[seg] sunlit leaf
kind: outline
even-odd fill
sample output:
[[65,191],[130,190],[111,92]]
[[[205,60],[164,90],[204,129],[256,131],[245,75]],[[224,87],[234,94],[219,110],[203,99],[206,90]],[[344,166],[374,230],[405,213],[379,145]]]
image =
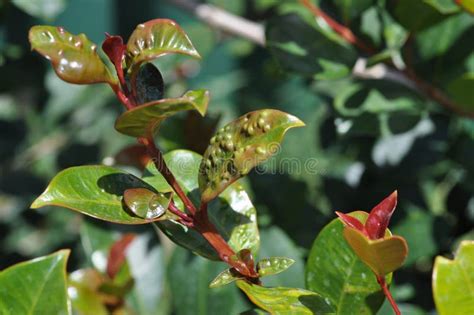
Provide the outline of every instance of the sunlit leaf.
[[123,113],[116,121],[115,128],[122,133],[130,136],[137,137],[146,136],[154,133],[159,126],[161,121],[165,119],[165,118],[178,112],[189,110],[197,110],[203,117],[206,112],[209,100],[209,92],[206,90],[195,90],[186,92],[183,96],[178,98],[164,99],[141,105]]
[[465,10],[470,13],[473,14],[474,14],[474,1],[470,0],[456,0],[455,2]]
[[[356,255],[343,236],[344,225],[340,219],[334,219],[321,230],[313,244],[309,256],[306,268],[306,285],[308,289],[322,295],[328,299],[331,306],[336,310],[336,314],[347,314],[374,315],[382,305],[384,297],[373,273],[369,267]],[[368,216],[367,212],[357,211],[349,214],[364,223]],[[387,282],[391,283],[391,274],[387,278]]]
[[37,198],[31,206],[34,209],[46,206],[56,206],[65,207],[102,220],[124,224],[142,224],[151,222],[155,219],[145,219],[136,216],[123,205],[122,198],[123,194],[127,189],[134,188],[145,188],[153,190],[153,188],[138,178],[132,175],[111,167],[110,166],[82,166],[69,168],[57,174],[50,183],[45,192]]
[[[208,210],[210,220],[235,252],[248,248],[254,256],[258,250],[260,240],[256,220],[256,211],[243,187],[238,183],[234,183],[217,198],[213,202],[209,203]],[[199,200],[197,177],[201,160],[201,156],[193,152],[185,150],[175,150],[164,155],[165,162],[173,173],[184,190],[196,204]],[[176,243],[202,256],[215,260],[219,259],[215,251],[203,237],[193,229],[188,228],[174,221],[164,220],[155,224]],[[157,173],[154,165],[150,164],[147,168],[147,173],[142,179],[161,192],[172,190],[161,175]],[[175,197],[175,202],[179,205],[179,199]]]
[[452,260],[439,256],[436,258],[433,273],[433,294],[437,310],[440,315],[453,315],[474,314],[474,241],[463,241],[460,245],[454,259]]
[[280,287],[275,287],[269,288],[252,284],[249,283],[243,280],[238,280],[237,285],[248,297],[251,301],[259,307],[273,314],[306,314],[310,315],[329,314],[334,314],[334,309],[326,302],[324,297],[313,292],[301,289]]
[[66,265],[69,254],[69,250],[62,250],[53,254],[17,264],[10,267],[0,272],[0,310],[6,314],[70,314],[70,310],[68,304],[66,289]]
[[97,53],[97,46],[88,39],[84,34],[74,35],[66,31],[62,27],[44,26],[35,26],[30,29],[29,36],[31,47],[45,57],[50,60],[58,76],[65,81],[78,84],[85,84],[105,82],[115,84],[116,78],[111,74],[106,66]]
[[174,21],[166,19],[154,19],[143,24],[139,24],[130,37],[127,44],[127,49],[131,56],[134,67],[136,67],[143,62],[154,59],[166,54],[173,53],[183,54],[198,58],[200,58],[200,56],[183,30]]
[[295,263],[295,260],[285,257],[271,257],[260,260],[257,264],[257,271],[260,277],[263,277],[271,275],[277,274],[284,271],[290,267]]
[[401,267],[408,254],[408,247],[405,240],[401,237],[397,236],[390,236],[374,240],[370,239],[362,233],[350,227],[346,227],[344,230],[344,237],[361,260],[365,262],[377,275],[384,276],[392,272]]
[[203,202],[208,202],[217,196],[236,180],[250,172],[250,170],[258,164],[266,160],[273,154],[277,152],[285,134],[289,128],[304,126],[304,123],[297,118],[281,111],[266,109],[252,112],[245,115],[232,122],[220,129],[212,139],[210,144],[205,153],[200,167],[199,178],[199,187],[202,194],[201,198]]

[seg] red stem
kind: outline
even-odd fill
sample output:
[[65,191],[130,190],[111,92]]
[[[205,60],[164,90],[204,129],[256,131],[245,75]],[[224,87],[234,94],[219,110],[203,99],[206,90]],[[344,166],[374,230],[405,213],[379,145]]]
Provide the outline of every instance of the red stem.
[[390,303],[396,315],[401,315],[401,313],[388,287],[384,277],[383,277],[376,275],[377,281],[379,284],[384,294]]
[[[464,110],[446,96],[445,93],[433,85],[418,77],[415,73],[412,68],[409,67],[404,70],[400,70],[393,66],[392,62],[385,62],[385,64],[402,75],[413,82],[421,93],[430,98],[446,108],[460,115],[468,117],[474,118],[474,113]],[[315,17],[320,17],[336,32],[349,43],[356,46],[361,50],[371,55],[375,54],[377,50],[366,44],[360,39],[347,27],[339,23],[324,12],[309,0],[300,0],[300,3],[310,10]]]
[[192,222],[194,220],[178,208],[176,206],[173,201],[171,201],[168,208],[170,212],[176,215],[181,219],[184,221],[188,222]]

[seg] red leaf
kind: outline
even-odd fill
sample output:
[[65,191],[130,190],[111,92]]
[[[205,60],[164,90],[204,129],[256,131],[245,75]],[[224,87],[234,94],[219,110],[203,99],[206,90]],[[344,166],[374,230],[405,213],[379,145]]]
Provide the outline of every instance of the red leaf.
[[343,213],[337,211],[334,213],[336,213],[346,226],[353,228],[366,234],[364,226],[359,220],[353,217]]
[[397,203],[397,191],[394,192],[377,205],[372,209],[367,220],[365,224],[365,228],[370,239],[376,239],[383,238],[385,234],[385,231],[388,226],[391,217],[396,207]]
[[112,36],[106,33],[107,38],[103,41],[102,48],[104,52],[109,58],[114,65],[122,87],[124,87],[125,83],[124,74],[122,64],[122,62],[126,52],[126,45],[124,45],[123,40],[121,36]]
[[125,252],[127,248],[133,240],[135,238],[135,234],[127,233],[119,240],[114,243],[111,248],[109,254],[107,264],[107,273],[110,278],[113,279],[119,271],[125,261]]

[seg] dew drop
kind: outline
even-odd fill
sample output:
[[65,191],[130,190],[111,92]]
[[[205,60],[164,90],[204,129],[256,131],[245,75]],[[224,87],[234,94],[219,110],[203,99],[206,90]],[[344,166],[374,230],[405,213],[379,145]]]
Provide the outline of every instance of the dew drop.
[[144,29],[145,28],[145,24],[138,24],[137,27],[139,29]]

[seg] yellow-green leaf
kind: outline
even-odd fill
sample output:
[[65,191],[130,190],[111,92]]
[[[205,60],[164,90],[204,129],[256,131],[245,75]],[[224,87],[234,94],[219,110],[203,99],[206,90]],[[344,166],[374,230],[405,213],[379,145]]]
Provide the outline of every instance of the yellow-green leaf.
[[237,280],[237,286],[244,292],[253,303],[271,314],[287,314],[302,315],[306,314],[311,315],[334,314],[334,310],[325,300],[325,298],[320,295],[310,291],[295,288],[277,287],[267,287],[251,284],[243,280]]
[[115,128],[120,132],[129,136],[138,137],[152,135],[158,128],[161,122],[167,117],[181,111],[191,110],[195,110],[204,116],[206,112],[209,100],[209,92],[206,90],[194,90],[186,92],[183,96],[178,98],[164,99],[141,105],[123,113],[116,121]]
[[474,241],[463,241],[460,245],[454,259],[452,260],[439,256],[436,258],[433,272],[433,293],[436,306],[439,315],[457,315],[474,314]]
[[360,259],[370,267],[373,272],[380,276],[384,276],[392,272],[401,267],[408,254],[408,247],[405,239],[399,236],[387,236],[381,239],[371,240],[361,232],[351,227],[345,227],[344,232],[344,236],[346,240]]
[[209,286],[210,288],[214,288],[226,285],[240,279],[244,278],[232,269],[230,269],[230,268],[223,271],[219,274],[216,277],[210,284]]
[[289,114],[276,110],[266,109],[249,113],[232,122],[220,129],[212,139],[210,144],[205,153],[200,167],[199,178],[199,187],[202,195],[201,196],[203,202],[208,202],[216,197],[227,187],[241,177],[245,175],[254,167],[258,164],[266,160],[277,151],[285,133],[291,128],[304,126],[303,122],[297,118]]
[[33,26],[29,32],[29,39],[32,49],[37,51],[46,58],[50,60],[58,76],[65,81],[78,84],[87,84],[104,82],[108,83],[115,84],[117,80],[110,72],[97,53],[97,46],[87,38],[84,34],[74,35],[66,31],[62,27],[46,26]]
[[257,271],[260,277],[263,277],[271,275],[277,274],[284,271],[290,267],[295,263],[295,260],[285,257],[271,257],[260,260],[257,264]]

